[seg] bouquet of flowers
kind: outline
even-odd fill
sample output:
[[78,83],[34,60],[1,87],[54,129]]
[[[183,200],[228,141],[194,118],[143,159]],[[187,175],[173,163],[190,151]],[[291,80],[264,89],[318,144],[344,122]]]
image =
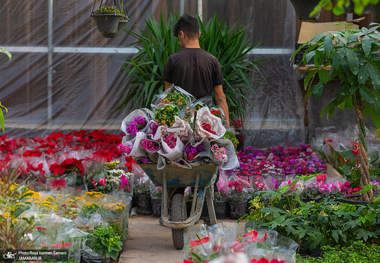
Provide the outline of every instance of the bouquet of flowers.
[[149,127],[147,125],[149,121],[152,118],[153,114],[150,110],[146,109],[137,109],[132,112],[122,121],[121,130],[125,133],[127,137],[127,141],[131,140],[132,138],[136,136],[139,131],[146,133]]

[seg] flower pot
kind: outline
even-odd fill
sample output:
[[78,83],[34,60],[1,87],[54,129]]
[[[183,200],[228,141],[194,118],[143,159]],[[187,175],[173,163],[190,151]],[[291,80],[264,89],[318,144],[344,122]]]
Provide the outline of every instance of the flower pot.
[[226,219],[228,216],[228,208],[227,201],[215,201],[214,206],[216,217],[218,219]]
[[149,194],[140,194],[136,195],[136,212],[139,214],[145,215],[149,215],[152,214],[152,208],[150,196]]
[[153,216],[156,217],[161,217],[161,208],[162,198],[151,198],[151,204],[153,212]]
[[106,38],[116,38],[120,37],[128,21],[129,20],[120,20],[118,25],[117,30],[115,33],[102,33],[103,37]]
[[99,256],[100,257],[96,257],[89,255],[89,254],[82,251],[81,259],[80,262],[87,263],[110,263],[110,258],[103,257]]
[[320,14],[320,13],[317,14],[312,17],[309,16],[310,14],[318,4],[320,0],[306,0],[308,1],[302,0],[290,0],[293,5],[294,8],[296,13],[296,17],[302,20],[318,19]]
[[102,33],[116,33],[118,29],[119,23],[123,15],[105,14],[92,14],[91,16],[95,21],[99,32]]
[[236,202],[230,201],[229,200],[230,212],[231,219],[238,219],[245,215],[245,214],[247,210],[247,201]]

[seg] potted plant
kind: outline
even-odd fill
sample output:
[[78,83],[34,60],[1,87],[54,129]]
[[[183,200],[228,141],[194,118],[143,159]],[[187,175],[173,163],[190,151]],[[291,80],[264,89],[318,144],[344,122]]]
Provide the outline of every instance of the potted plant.
[[234,219],[238,219],[242,217],[246,213],[249,196],[248,188],[249,189],[250,188],[250,184],[247,179],[237,177],[230,179],[228,186],[228,195],[227,197],[230,208],[231,218]]
[[[362,189],[370,183],[368,155],[368,151],[366,139],[365,117],[370,115],[375,126],[380,127],[380,56],[377,52],[380,48],[380,36],[375,32],[379,27],[378,23],[369,29],[365,28],[359,29],[351,29],[325,32],[315,37],[306,43],[293,53],[291,60],[301,50],[303,46],[310,46],[305,52],[302,59],[305,64],[313,57],[315,66],[309,68],[306,72],[304,84],[306,89],[309,89],[307,97],[313,94],[318,98],[321,98],[324,86],[331,81],[336,80],[340,80],[340,86],[334,97],[326,107],[322,110],[321,115],[333,116],[337,107],[342,110],[354,108],[356,113],[359,133],[358,138],[358,143],[355,143],[355,149],[352,151],[360,162],[361,172],[360,184]],[[373,191],[371,190],[367,193],[361,195],[366,202],[373,200]],[[319,78],[317,82],[313,82],[317,75]]]
[[228,210],[227,199],[226,194],[222,191],[216,191],[215,194],[215,198],[214,207],[217,220],[218,219],[226,219],[228,215]]
[[124,0],[120,3],[121,2],[113,0],[113,5],[109,6],[105,4],[105,5],[100,4],[99,8],[92,12],[91,17],[95,20],[98,29],[100,33],[102,33],[103,37],[108,38],[116,38],[120,36],[126,24],[129,20],[128,16],[124,13]]
[[89,234],[87,238],[86,245],[94,252],[100,256],[96,258],[92,255],[86,253],[87,250],[83,250],[82,258],[84,262],[101,262],[103,263],[110,262],[109,259],[115,260],[119,257],[119,253],[122,249],[122,242],[120,241],[120,237],[115,231],[112,226],[108,226],[101,224],[95,227],[93,233]]
[[316,12],[315,14],[311,14],[316,7],[320,1],[321,0],[306,0],[308,1],[302,0],[290,0],[295,10],[297,18],[305,20],[314,19],[318,20],[317,19],[319,18],[320,12]]
[[148,215],[152,214],[152,209],[150,195],[150,191],[148,187],[143,183],[140,183],[133,188],[134,197],[136,200],[136,213],[144,215]]

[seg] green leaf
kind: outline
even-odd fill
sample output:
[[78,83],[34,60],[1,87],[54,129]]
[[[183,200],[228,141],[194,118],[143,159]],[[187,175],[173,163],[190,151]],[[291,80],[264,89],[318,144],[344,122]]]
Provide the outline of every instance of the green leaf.
[[348,60],[348,64],[352,73],[355,75],[357,75],[359,71],[359,61],[355,53],[355,52],[350,49],[346,49],[346,55]]
[[380,114],[377,114],[373,111],[371,114],[371,119],[374,125],[378,128],[380,128]]
[[8,57],[10,61],[12,58],[12,57],[11,53],[3,48],[0,47],[0,53],[5,53]]
[[325,85],[328,81],[328,77],[329,73],[326,69],[322,68],[321,68],[318,73],[319,78]]
[[369,63],[365,63],[360,69],[358,75],[358,80],[359,84],[364,84],[368,79],[370,77],[370,73],[369,69],[370,65]]
[[375,95],[372,91],[365,87],[361,87],[359,90],[360,93],[363,99],[369,103],[374,103],[375,101],[374,99]]
[[310,52],[305,55],[305,63],[308,64],[311,59],[315,56],[316,52],[315,50],[314,50]]
[[342,61],[343,58],[345,57],[346,53],[345,49],[340,50],[338,49],[335,53],[334,57],[333,58],[333,66],[338,70],[340,68]]
[[313,89],[313,93],[317,99],[320,99],[322,95],[323,90],[323,86],[324,86],[322,82],[320,82],[314,86]]
[[328,34],[325,39],[324,42],[324,48],[326,53],[328,57],[331,55],[332,47],[332,38],[330,34]]
[[339,239],[338,230],[332,230],[332,236],[336,242],[337,243],[339,243]]
[[368,36],[364,36],[362,40],[362,46],[364,51],[366,55],[369,55],[371,51],[372,41],[372,39]]
[[358,32],[360,33],[356,33],[351,35],[350,36],[348,39],[349,42],[351,42],[357,39],[363,35],[363,33],[362,32]]

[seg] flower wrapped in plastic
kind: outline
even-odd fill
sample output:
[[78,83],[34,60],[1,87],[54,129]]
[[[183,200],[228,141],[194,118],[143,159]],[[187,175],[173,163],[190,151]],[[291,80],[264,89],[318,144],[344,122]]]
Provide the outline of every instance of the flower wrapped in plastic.
[[187,121],[183,120],[177,116],[174,117],[175,121],[173,125],[167,129],[167,132],[181,139],[182,142],[187,142],[192,136],[193,138],[193,131]]
[[179,110],[183,110],[184,109],[195,100],[195,97],[186,91],[179,87],[173,84],[161,94],[155,95],[153,99],[152,98],[152,103],[151,105],[152,109],[162,108],[166,105],[175,105]]
[[170,134],[167,135],[167,136],[161,139],[161,143],[162,147],[159,151],[159,154],[168,159],[174,161],[184,157],[183,156],[184,145],[178,136],[177,138]]
[[195,124],[195,129],[198,139],[206,138],[209,140],[217,140],[223,137],[223,136],[226,131],[226,130],[221,121],[221,119],[213,115],[210,111],[208,107],[204,107],[197,111],[197,116]]
[[234,175],[229,178],[228,191],[228,200],[232,202],[242,202],[248,200],[250,192],[252,191],[252,187],[248,177],[240,176],[236,176]]
[[184,149],[184,160],[190,163],[200,161],[202,157],[206,157],[209,158],[211,153],[210,144],[208,140],[204,138],[201,141],[197,142],[193,139],[190,140],[186,145]]
[[146,133],[147,132],[149,128],[148,124],[152,118],[153,117],[153,113],[148,109],[143,108],[145,109],[139,109],[135,110],[128,115],[122,122],[121,127],[120,129],[125,133],[128,141],[135,137],[138,132],[142,132]]
[[212,97],[210,96],[206,96],[199,99],[198,99],[191,104],[190,104],[186,107],[184,111],[185,111],[184,120],[188,122],[193,129],[195,128],[195,122],[197,114],[197,111],[202,108],[208,106],[206,107],[211,107],[213,102]]
[[222,170],[231,170],[240,166],[239,160],[238,160],[233,143],[230,140],[226,139],[218,139],[220,140],[216,140],[210,141],[211,149],[212,153],[211,157],[213,161],[219,165]]

